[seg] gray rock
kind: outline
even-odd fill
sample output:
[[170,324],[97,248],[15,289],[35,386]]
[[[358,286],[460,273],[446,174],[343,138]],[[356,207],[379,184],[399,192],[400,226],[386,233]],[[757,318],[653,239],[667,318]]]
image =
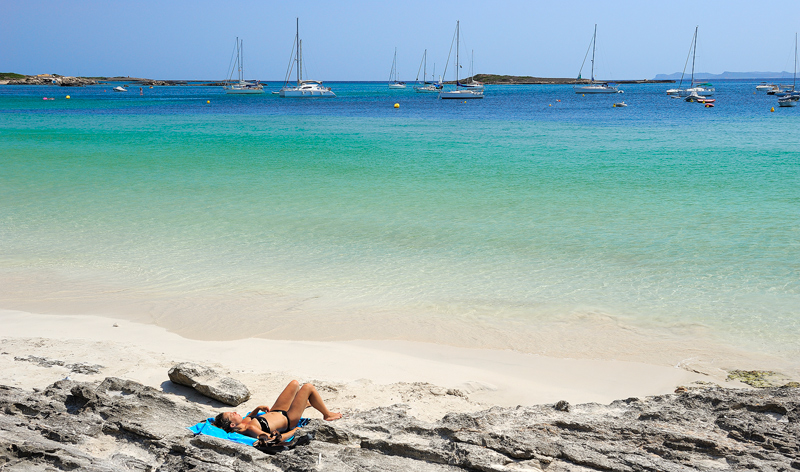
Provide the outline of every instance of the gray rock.
[[237,380],[227,377],[222,377],[213,369],[193,363],[179,363],[171,368],[168,373],[170,380],[175,383],[193,388],[204,395],[229,405],[236,406],[250,399],[250,393],[246,386]]
[[[518,471],[577,472],[599,471],[674,472],[736,470],[783,471],[800,470],[800,388],[739,390],[711,387],[649,398],[621,400],[608,405],[591,404],[571,405],[567,412],[550,405],[491,409],[475,413],[450,414],[432,424],[409,416],[403,404],[350,413],[343,419],[333,422],[314,421],[305,429],[316,436],[308,445],[270,456],[253,448],[207,436],[194,436],[185,428],[211,415],[209,411],[152,388],[120,378],[107,378],[99,383],[62,380],[38,392],[0,385],[0,470],[159,471],[340,471],[505,472]],[[111,453],[95,445],[115,443],[115,452]]]
[[60,360],[29,355],[27,356],[18,356],[14,358],[15,361],[28,362],[34,363],[42,367],[50,368],[55,366],[68,368],[72,372],[83,374],[99,374],[104,367],[100,365],[84,363],[84,362],[68,364]]

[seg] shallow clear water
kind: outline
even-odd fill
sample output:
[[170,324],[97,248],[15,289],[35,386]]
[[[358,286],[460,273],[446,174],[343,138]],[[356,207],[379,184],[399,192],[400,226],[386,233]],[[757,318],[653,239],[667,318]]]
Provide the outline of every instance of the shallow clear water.
[[[678,339],[687,332],[737,348],[789,357],[800,353],[800,109],[778,109],[775,97],[754,93],[756,82],[718,82],[715,109],[666,97],[667,85],[622,85],[625,94],[581,97],[568,86],[487,86],[485,100],[454,102],[372,83],[331,84],[338,98],[313,100],[226,96],[216,87],[161,87],[115,94],[110,88],[0,87],[0,276],[7,288],[0,290],[0,306],[66,312],[68,304],[102,314],[132,313],[189,336],[209,338],[251,335],[323,339],[396,338],[537,351],[525,342],[538,330],[591,328],[597,320]],[[624,99],[628,108],[612,108],[611,103]]]

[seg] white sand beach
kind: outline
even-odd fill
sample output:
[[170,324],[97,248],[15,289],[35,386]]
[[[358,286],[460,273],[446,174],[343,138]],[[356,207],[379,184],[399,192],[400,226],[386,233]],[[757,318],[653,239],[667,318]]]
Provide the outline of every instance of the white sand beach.
[[[616,399],[670,393],[678,386],[700,381],[741,387],[738,382],[725,382],[724,371],[694,372],[682,365],[671,366],[625,361],[557,358],[509,351],[459,348],[441,345],[396,341],[319,342],[270,340],[253,338],[230,341],[202,341],[186,339],[156,326],[94,316],[32,314],[19,311],[0,310],[0,384],[29,388],[41,388],[67,376],[77,380],[100,380],[108,376],[123,377],[209,405],[210,409],[225,410],[223,405],[203,398],[171,383],[167,376],[168,368],[179,362],[190,361],[210,366],[245,383],[252,392],[251,400],[237,409],[241,410],[272,401],[290,379],[316,382],[330,408],[345,411],[400,403],[408,406],[410,414],[426,420],[435,420],[450,412],[474,411],[494,406],[530,405],[564,400],[574,403],[594,402],[608,403]],[[84,362],[103,366],[99,374],[77,374],[62,366],[45,367],[22,358],[33,356],[62,361],[66,364]]]

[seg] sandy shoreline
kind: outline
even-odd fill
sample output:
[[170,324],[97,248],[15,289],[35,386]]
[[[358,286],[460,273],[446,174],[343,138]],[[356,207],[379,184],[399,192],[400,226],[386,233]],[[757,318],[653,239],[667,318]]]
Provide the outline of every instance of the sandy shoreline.
[[[409,413],[422,419],[435,420],[450,412],[472,412],[492,406],[532,405],[566,400],[572,403],[608,403],[616,399],[671,393],[677,386],[702,381],[728,386],[742,386],[735,382],[725,382],[723,373],[707,375],[689,371],[680,367],[621,361],[555,358],[509,351],[461,348],[431,344],[396,341],[319,342],[270,340],[253,338],[234,341],[201,341],[186,339],[156,326],[93,316],[32,314],[18,311],[0,310],[0,384],[26,388],[41,388],[67,376],[77,380],[100,380],[109,376],[131,379],[167,392],[176,391],[165,373],[176,362],[190,361],[212,366],[244,382],[254,395],[240,410],[271,400],[291,378],[322,384],[328,403],[343,411],[403,403],[409,406]],[[98,374],[77,374],[61,366],[46,367],[20,359],[28,356],[44,357],[69,363],[86,362],[103,366]],[[223,410],[223,405],[197,398],[190,398]]]

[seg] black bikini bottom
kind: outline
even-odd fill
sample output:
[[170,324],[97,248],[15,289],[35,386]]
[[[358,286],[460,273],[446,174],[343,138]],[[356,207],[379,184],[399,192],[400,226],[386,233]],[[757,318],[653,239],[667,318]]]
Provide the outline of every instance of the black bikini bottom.
[[[262,431],[269,434],[271,431],[268,422],[263,415],[255,417],[261,426]],[[288,430],[291,422],[286,411],[282,410],[271,410],[271,412],[278,412],[282,414],[287,420],[287,430]]]

